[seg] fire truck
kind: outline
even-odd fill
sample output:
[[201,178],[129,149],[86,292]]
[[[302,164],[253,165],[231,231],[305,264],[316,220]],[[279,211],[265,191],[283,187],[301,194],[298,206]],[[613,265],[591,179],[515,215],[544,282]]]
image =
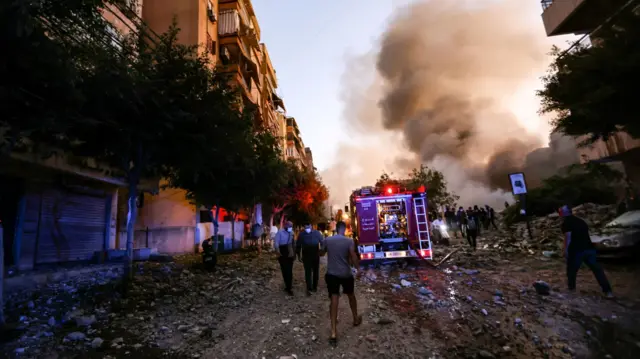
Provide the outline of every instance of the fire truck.
[[408,191],[399,185],[390,185],[381,188],[375,187],[364,187],[353,191],[350,197],[350,213],[354,239],[357,245],[361,260],[398,260],[412,258],[433,259],[428,218],[428,203],[425,189],[423,185],[416,191]]

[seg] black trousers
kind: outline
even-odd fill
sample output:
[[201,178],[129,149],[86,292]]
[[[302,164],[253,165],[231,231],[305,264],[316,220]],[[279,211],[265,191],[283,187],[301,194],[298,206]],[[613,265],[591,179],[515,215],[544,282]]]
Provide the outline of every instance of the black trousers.
[[497,230],[498,229],[495,221],[495,218],[491,218],[490,220],[490,224],[494,227],[493,228]]
[[303,253],[303,262],[305,274],[305,279],[308,292],[317,290],[318,283],[319,279],[319,262],[320,262],[318,253],[316,251],[315,255],[311,254],[305,255]]
[[467,240],[471,247],[475,250],[477,246],[477,239],[478,231],[476,230],[467,229]]
[[587,251],[570,252],[566,259],[567,267],[568,286],[570,290],[575,290],[576,284],[577,274],[583,262],[592,271],[596,279],[601,287],[603,292],[608,293],[612,291],[611,286],[602,268],[598,264],[596,260],[596,250],[585,250]]
[[293,271],[294,257],[288,257],[288,246],[280,246],[279,250],[281,254],[285,253],[278,258],[286,290],[291,292],[292,288]]

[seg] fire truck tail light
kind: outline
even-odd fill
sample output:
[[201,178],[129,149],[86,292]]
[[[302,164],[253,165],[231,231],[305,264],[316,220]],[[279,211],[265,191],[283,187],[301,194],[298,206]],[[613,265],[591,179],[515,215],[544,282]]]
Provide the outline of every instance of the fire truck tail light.
[[389,194],[392,194],[393,193],[393,189],[390,187],[388,187],[386,192]]
[[431,255],[431,251],[429,250],[420,250],[420,255],[423,257],[429,257]]
[[363,253],[362,255],[362,259],[373,259],[374,257],[374,253]]

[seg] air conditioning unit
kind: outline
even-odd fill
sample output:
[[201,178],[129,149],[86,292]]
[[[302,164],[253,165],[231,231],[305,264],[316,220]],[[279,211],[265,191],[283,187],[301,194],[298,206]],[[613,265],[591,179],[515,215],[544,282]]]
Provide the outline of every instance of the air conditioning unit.
[[207,12],[208,19],[212,22],[215,22],[216,20],[216,16],[213,10],[214,9],[208,9]]

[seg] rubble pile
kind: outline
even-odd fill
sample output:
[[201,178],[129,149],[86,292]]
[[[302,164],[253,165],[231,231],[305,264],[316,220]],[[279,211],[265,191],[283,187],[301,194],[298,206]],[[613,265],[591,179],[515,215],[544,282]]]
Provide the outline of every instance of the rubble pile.
[[205,272],[200,265],[201,257],[196,255],[176,257],[173,263],[140,263],[137,267],[137,272],[125,296],[121,295],[120,275],[112,273],[98,273],[89,278],[85,277],[49,285],[45,288],[13,295],[7,303],[7,313],[11,322],[17,323],[8,342],[0,345],[8,353],[22,357],[53,358],[89,351],[99,357],[118,357],[134,353],[141,357],[157,357],[167,352],[180,356],[196,357],[204,349],[199,346],[209,346],[217,340],[213,336],[216,329],[216,322],[225,317],[219,312],[234,308],[248,306],[266,287],[276,268],[275,262],[251,253],[240,253],[221,257],[216,273]]
[[[488,242],[485,246],[509,253],[520,252],[525,252],[531,254],[539,254],[540,250],[547,256],[555,255],[555,253],[561,251],[563,238],[560,229],[562,220],[558,214],[554,212],[545,217],[539,217],[531,219],[530,223],[533,239],[530,238],[528,231],[526,222],[520,222],[507,228],[502,227],[498,232],[489,232],[487,235]],[[592,230],[602,226],[615,217],[616,213],[615,206],[609,205],[599,205],[591,203],[586,203],[573,208],[573,213],[577,216],[585,220]]]

